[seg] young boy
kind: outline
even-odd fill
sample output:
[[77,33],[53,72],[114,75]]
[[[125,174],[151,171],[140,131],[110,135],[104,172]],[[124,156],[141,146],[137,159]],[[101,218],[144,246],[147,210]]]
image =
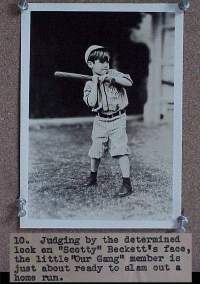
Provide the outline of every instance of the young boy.
[[92,45],[87,50],[85,54],[85,62],[92,71],[93,74],[92,81],[87,81],[84,90],[84,101],[96,114],[93,125],[92,138],[93,143],[89,151],[89,155],[91,159],[91,172],[88,184],[88,186],[95,185],[97,184],[97,174],[100,160],[103,155],[105,150],[108,148],[111,156],[118,159],[122,174],[123,179],[122,186],[116,196],[123,197],[132,194],[132,188],[130,178],[129,149],[127,145],[128,141],[126,131],[126,116],[125,109],[128,104],[128,100],[125,88],[127,87],[131,87],[133,82],[128,74],[124,74],[113,69],[109,69],[109,65],[110,55],[108,51],[104,46]]

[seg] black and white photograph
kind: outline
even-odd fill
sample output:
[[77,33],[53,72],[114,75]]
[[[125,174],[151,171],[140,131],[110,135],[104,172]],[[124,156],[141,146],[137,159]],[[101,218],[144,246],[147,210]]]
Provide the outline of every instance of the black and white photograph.
[[23,228],[176,228],[177,218],[181,213],[182,145],[182,77],[183,37],[183,13],[178,9],[176,4],[88,4],[30,4],[28,10],[22,13],[21,38],[21,93],[20,156],[20,194],[26,201],[26,216],[21,218],[19,225]]

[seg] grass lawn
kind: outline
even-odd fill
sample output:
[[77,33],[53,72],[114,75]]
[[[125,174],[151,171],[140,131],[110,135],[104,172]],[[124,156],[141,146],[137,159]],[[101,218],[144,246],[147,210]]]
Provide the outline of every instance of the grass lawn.
[[88,188],[84,185],[90,172],[90,160],[88,156],[88,151],[90,146],[92,125],[91,123],[87,123],[63,126],[34,127],[30,129],[29,168],[29,217],[39,218],[66,219],[118,220],[137,219],[164,220],[172,214],[172,127],[166,124],[154,127],[147,127],[141,122],[127,121],[127,131],[129,139],[129,144],[132,154],[130,155],[131,171],[131,179],[134,190],[133,194],[124,198],[113,198],[114,194],[117,192],[121,185],[121,174],[117,161],[108,155],[102,159],[98,175],[98,186]]

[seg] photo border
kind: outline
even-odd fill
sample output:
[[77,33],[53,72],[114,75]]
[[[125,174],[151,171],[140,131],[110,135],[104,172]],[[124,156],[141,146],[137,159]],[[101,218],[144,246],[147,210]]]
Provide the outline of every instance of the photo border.
[[28,10],[22,12],[21,17],[21,90],[20,128],[20,198],[26,199],[26,211],[28,211],[28,173],[29,161],[28,157],[29,153],[29,89],[30,67],[30,28],[31,12],[38,11],[82,12],[139,12],[166,12],[175,13],[175,56],[174,79],[174,106],[173,129],[173,207],[172,218],[165,221],[137,220],[124,220],[120,222],[103,220],[85,220],[84,223],[76,220],[47,219],[29,218],[28,215],[20,218],[20,228],[69,228],[84,229],[88,228],[93,229],[101,228],[118,229],[172,229],[177,227],[177,218],[181,215],[182,173],[182,94],[183,72],[183,34],[184,12],[179,9],[177,4],[147,4],[113,3],[53,3],[29,3]]

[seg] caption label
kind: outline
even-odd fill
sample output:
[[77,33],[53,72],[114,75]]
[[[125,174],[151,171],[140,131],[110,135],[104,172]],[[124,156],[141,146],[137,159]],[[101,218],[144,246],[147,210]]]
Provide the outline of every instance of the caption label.
[[161,234],[155,233],[151,234],[143,233],[136,234],[130,233],[80,233],[68,233],[70,234],[57,233],[53,234],[29,233],[20,234],[11,234],[10,241],[10,282],[92,282],[97,281],[102,282],[113,281],[120,282],[124,281],[129,282],[147,282],[151,281],[168,282],[191,282],[192,275],[191,234],[174,234],[169,233]]

